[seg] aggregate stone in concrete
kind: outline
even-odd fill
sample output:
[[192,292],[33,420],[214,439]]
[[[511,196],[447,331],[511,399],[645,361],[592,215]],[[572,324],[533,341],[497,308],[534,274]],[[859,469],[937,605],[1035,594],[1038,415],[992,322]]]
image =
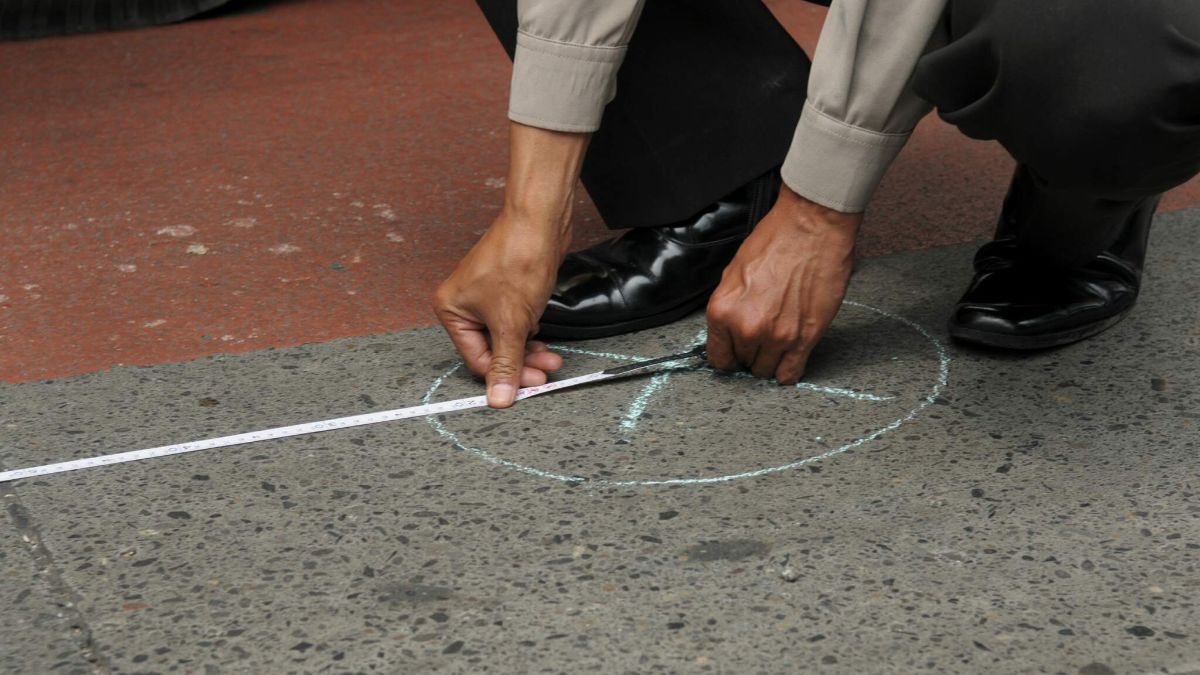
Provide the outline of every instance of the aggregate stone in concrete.
[[89,653],[85,634],[80,629],[79,615],[70,606],[74,598],[63,592],[57,576],[57,571],[41,553],[38,533],[29,527],[23,510],[12,495],[0,487],[9,515],[0,538],[0,664],[0,673],[86,673],[92,669],[86,657]]
[[[12,487],[65,591],[74,594],[98,669],[119,672],[567,672],[1098,673],[1200,672],[1200,457],[1196,443],[1200,404],[1200,255],[1193,244],[1200,213],[1186,212],[1160,218],[1143,300],[1127,321],[1087,343],[1024,357],[944,345],[944,317],[968,278],[971,246],[864,261],[837,324],[814,359],[806,387],[788,388],[695,368],[539,397],[506,412],[478,411],[373,426],[22,481]],[[440,332],[424,330],[5,387],[0,462],[15,467],[476,394]],[[625,338],[573,344],[563,376],[688,348],[704,325],[700,316]],[[37,672],[36,655],[5,639],[4,660]],[[6,581],[30,562],[12,554],[4,558]]]

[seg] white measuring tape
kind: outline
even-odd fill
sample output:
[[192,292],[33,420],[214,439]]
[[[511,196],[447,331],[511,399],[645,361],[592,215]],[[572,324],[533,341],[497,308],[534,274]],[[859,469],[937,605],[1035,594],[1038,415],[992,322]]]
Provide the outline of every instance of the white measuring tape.
[[[321,432],[479,408],[487,406],[486,395],[467,398],[286,426],[209,439],[199,440],[170,445],[0,472],[0,482],[149,459]],[[520,400],[555,391],[622,377],[658,365],[705,356],[702,347],[689,352],[649,360],[536,386],[519,389],[515,399]]]

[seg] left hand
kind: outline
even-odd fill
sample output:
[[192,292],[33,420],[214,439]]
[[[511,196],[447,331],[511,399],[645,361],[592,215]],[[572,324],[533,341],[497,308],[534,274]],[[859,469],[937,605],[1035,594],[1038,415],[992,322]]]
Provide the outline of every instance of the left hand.
[[795,384],[803,374],[809,355],[839,310],[852,272],[855,241],[862,221],[862,213],[843,213],[821,206],[794,193],[785,185],[775,206],[747,238],[726,270],[708,305],[708,360],[722,371],[746,368],[760,378],[774,377],[781,384]]

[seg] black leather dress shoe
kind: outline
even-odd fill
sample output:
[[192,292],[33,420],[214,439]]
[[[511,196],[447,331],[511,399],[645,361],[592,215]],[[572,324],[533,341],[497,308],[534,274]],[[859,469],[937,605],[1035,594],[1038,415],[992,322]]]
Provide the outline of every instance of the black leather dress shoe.
[[957,305],[949,323],[950,335],[962,341],[993,347],[1025,350],[1050,348],[1088,338],[1118,323],[1132,309],[1138,296],[1151,221],[1160,196],[1149,197],[1134,203],[1116,241],[1097,255],[1079,265],[1064,268],[1030,260],[1029,251],[1023,250],[1017,239],[1021,223],[1015,221],[1019,209],[1012,205],[1021,199],[1019,191],[1027,188],[1019,170],[1006,201],[996,239],[980,248],[974,259],[975,275],[968,289]]
[[678,319],[705,305],[721,278],[722,272],[752,228],[773,205],[781,184],[777,170],[756,179],[692,219],[669,226],[632,229],[615,238],[578,252],[568,254],[558,271],[557,282],[548,305],[539,322],[539,337],[577,339],[604,337],[662,325]]

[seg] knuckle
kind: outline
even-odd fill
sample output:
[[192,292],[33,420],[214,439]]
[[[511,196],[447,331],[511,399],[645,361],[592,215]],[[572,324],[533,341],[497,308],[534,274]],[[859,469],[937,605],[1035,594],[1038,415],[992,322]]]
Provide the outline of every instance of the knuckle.
[[727,319],[731,317],[735,305],[730,298],[718,290],[710,299],[707,308],[707,314],[711,317],[718,317],[723,319]]
[[435,311],[441,311],[446,307],[447,303],[446,293],[439,287],[430,298],[430,304]]
[[502,303],[496,308],[491,317],[495,330],[502,334],[519,334],[523,336],[528,332],[529,328],[535,324],[536,320],[526,308],[508,303]]
[[507,357],[494,357],[490,366],[489,373],[498,377],[510,377],[515,375],[521,370],[521,366],[514,363]]
[[814,319],[809,319],[802,324],[798,330],[798,334],[804,343],[811,343],[816,341],[823,334],[828,322]]
[[766,337],[770,335],[772,329],[766,322],[760,319],[753,319],[742,323],[737,330],[744,338],[758,340]]
[[774,343],[782,345],[790,345],[798,341],[799,334],[795,329],[789,326],[781,326],[777,325],[769,330],[769,337]]
[[510,368],[516,368],[520,367],[523,360],[523,354],[520,355],[520,358],[514,358],[514,355],[503,349],[497,350],[493,347],[493,355],[492,362],[497,367]]
[[443,283],[434,293],[431,298],[431,305],[434,310],[438,312],[444,312],[449,310],[454,303],[455,297],[454,289],[449,286],[449,284]]

